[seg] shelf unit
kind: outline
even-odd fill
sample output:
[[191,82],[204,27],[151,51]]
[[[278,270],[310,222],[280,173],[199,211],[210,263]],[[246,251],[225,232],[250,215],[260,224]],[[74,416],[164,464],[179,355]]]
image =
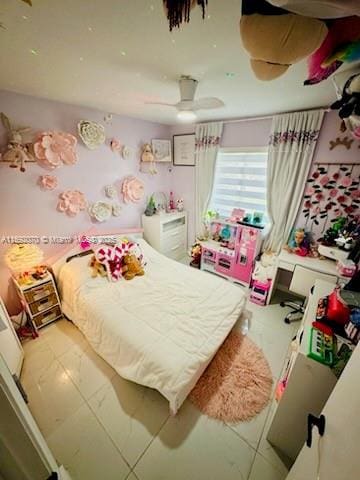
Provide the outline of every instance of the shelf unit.
[[52,275],[49,272],[44,279],[38,280],[34,280],[32,284],[28,285],[20,285],[14,277],[13,280],[19,296],[34,326],[38,329],[58,319],[62,318],[61,304],[54,279]]

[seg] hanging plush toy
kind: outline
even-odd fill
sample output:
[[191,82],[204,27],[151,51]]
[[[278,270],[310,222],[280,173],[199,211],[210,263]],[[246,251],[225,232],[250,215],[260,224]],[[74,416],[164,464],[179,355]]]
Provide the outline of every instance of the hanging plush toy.
[[10,162],[10,168],[16,168],[20,167],[20,172],[25,172],[25,163],[27,162],[34,161],[34,158],[30,152],[29,146],[23,142],[23,134],[29,132],[31,128],[25,127],[26,128],[21,127],[15,128],[11,124],[9,118],[3,113],[0,114],[2,123],[7,132],[8,138],[7,150],[2,156],[2,160],[6,162]]
[[342,97],[331,105],[331,109],[339,110],[339,117],[342,119],[346,119],[352,115],[356,115],[360,116],[360,74],[355,74],[351,76],[346,82],[343,89]]
[[327,34],[328,30],[324,21],[295,14],[274,6],[264,0],[242,0],[242,14],[240,22],[240,34],[244,48],[249,53],[251,66],[257,78],[261,80],[272,80],[284,74],[291,65],[307,57],[320,47]]
[[202,9],[202,17],[205,18],[205,12],[208,0],[163,0],[164,7],[169,23],[169,28],[171,32],[174,27],[179,27],[184,22],[188,23],[190,19],[190,11],[198,4]]

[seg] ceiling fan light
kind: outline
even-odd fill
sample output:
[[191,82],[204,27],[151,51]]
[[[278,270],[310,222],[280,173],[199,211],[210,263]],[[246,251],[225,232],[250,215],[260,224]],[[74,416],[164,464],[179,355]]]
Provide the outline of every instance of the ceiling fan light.
[[182,122],[192,122],[196,121],[197,117],[196,113],[190,110],[180,110],[177,115],[177,119],[181,121]]

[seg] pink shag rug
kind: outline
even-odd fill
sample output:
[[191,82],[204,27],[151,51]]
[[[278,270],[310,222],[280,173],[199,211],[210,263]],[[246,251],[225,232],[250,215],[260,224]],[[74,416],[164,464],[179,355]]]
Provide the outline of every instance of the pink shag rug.
[[204,414],[222,421],[232,423],[250,420],[264,409],[269,401],[273,382],[270,367],[261,349],[255,345],[253,341],[237,332],[231,332],[191,392],[189,397],[193,404]]

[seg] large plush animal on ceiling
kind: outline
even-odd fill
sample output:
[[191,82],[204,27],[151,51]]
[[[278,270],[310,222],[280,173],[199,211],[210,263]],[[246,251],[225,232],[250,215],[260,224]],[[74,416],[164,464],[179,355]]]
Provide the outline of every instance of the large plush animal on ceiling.
[[311,85],[326,79],[345,62],[352,62],[360,59],[360,17],[351,15],[360,15],[360,0],[242,0],[242,17],[240,23],[240,32],[244,47],[250,55],[252,68],[258,79],[265,80],[271,80],[285,73],[290,65],[308,57],[308,77],[304,84]]
[[242,14],[240,22],[240,33],[243,45],[251,57],[250,62],[256,77],[262,80],[271,80],[285,73],[291,65],[311,55],[322,43],[326,37],[328,29],[325,23],[321,20],[295,14],[281,8],[276,7],[264,0],[242,0]]

